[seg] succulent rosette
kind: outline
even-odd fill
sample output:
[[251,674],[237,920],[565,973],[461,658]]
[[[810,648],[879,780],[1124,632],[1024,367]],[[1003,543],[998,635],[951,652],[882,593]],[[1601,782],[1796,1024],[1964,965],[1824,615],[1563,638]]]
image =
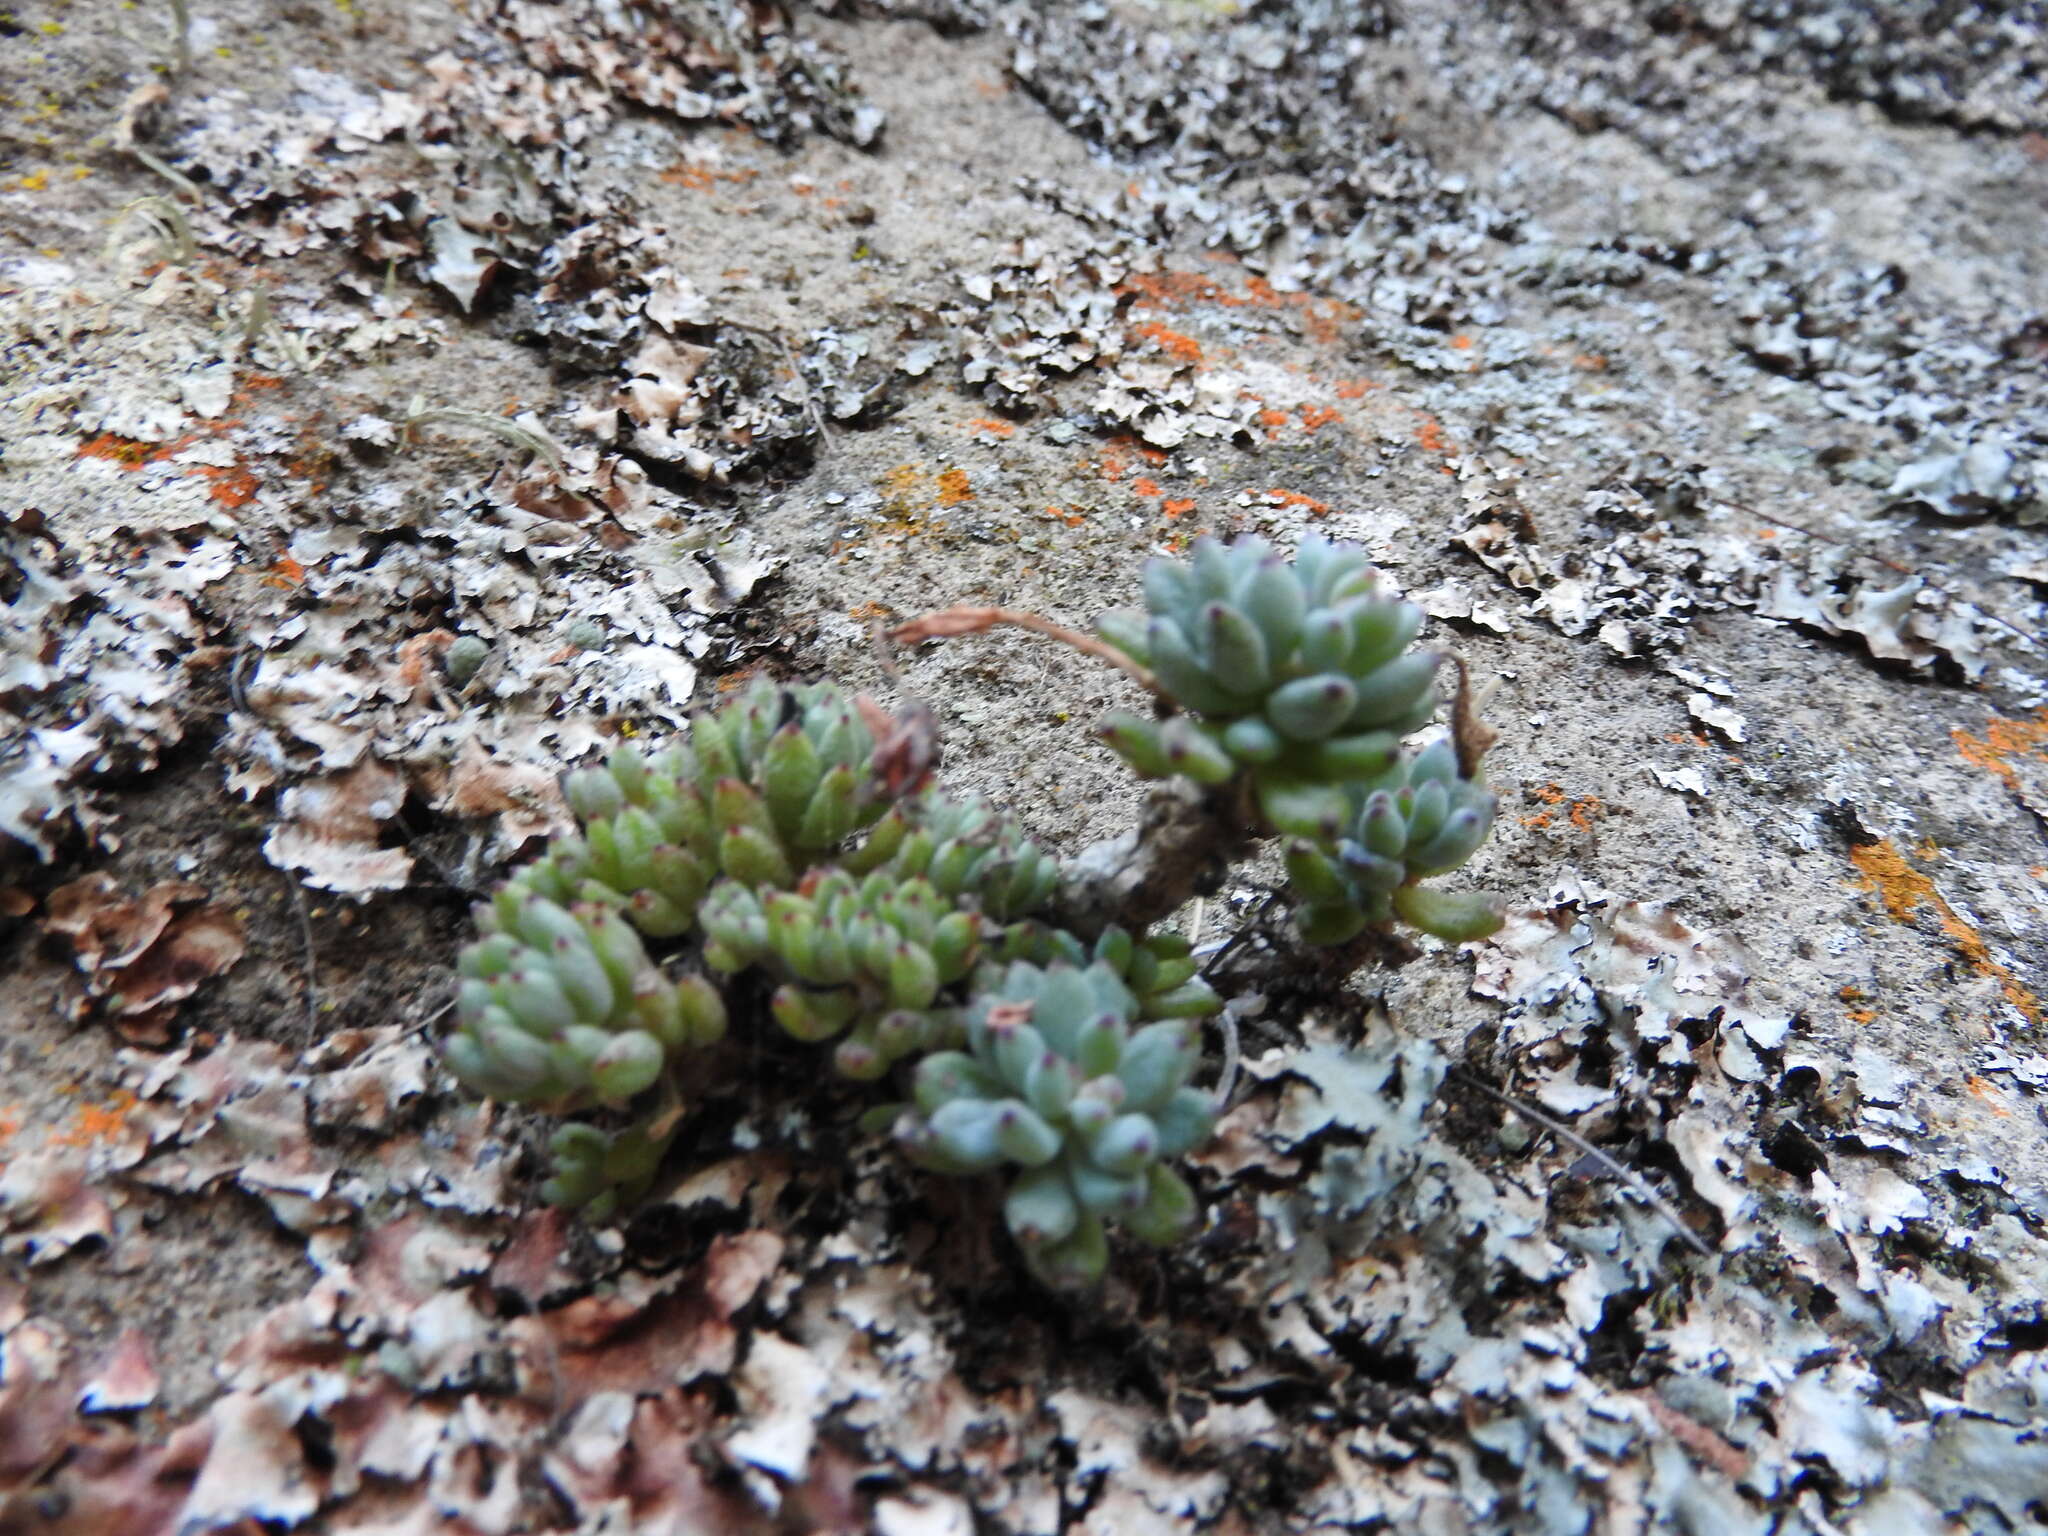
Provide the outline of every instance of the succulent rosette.
[[1108,1258],[1107,1224],[1115,1222],[1145,1242],[1164,1245],[1183,1235],[1197,1217],[1197,1201],[1169,1161],[1203,1142],[1214,1128],[1214,1097],[1189,1083],[1200,1054],[1198,1027],[1187,1018],[1136,1023],[1136,999],[1109,964],[1036,966],[1019,961],[986,981],[967,1014],[965,1048],[926,1056],[915,1073],[914,1101],[897,1122],[896,1137],[916,1161],[936,1171],[969,1175],[1007,1166],[1017,1168],[1004,1205],[1007,1224],[1035,1271],[1051,1285],[1086,1285],[1100,1279]]
[[597,1104],[622,1105],[656,1083],[670,1052],[707,1044],[723,1035],[727,1020],[721,993],[699,974],[670,978],[651,962],[635,930],[608,906],[581,902],[565,908],[512,881],[478,915],[486,934],[460,958],[455,1030],[444,1043],[444,1058],[459,1080],[478,1094],[565,1111]]
[[642,1121],[610,1132],[578,1121],[558,1127],[549,1142],[554,1171],[541,1187],[541,1196],[553,1205],[580,1210],[591,1220],[601,1221],[646,1194],[673,1134],[660,1131],[652,1121]]
[[1285,855],[1290,882],[1305,904],[1298,917],[1304,937],[1314,944],[1336,943],[1396,916],[1422,930],[1450,940],[1477,939],[1496,930],[1501,919],[1489,901],[1475,894],[1442,892],[1416,883],[1464,865],[1487,837],[1499,803],[1492,791],[1461,775],[1454,746],[1446,737],[1402,759],[1377,776],[1343,786],[1347,809],[1333,837],[1292,841]]
[[1138,1019],[1202,1018],[1220,1011],[1224,1002],[1202,979],[1188,939],[1166,929],[1137,936],[1118,926],[1107,927],[1091,947],[1066,930],[1028,919],[1008,926],[993,958],[1005,964],[1020,960],[1042,967],[1058,962],[1082,969],[1096,962],[1106,964],[1133,995]]
[[1150,670],[1159,688],[1186,713],[1148,720],[1125,712],[1109,715],[1099,733],[1143,777],[1182,775],[1212,786],[1246,778],[1263,825],[1294,840],[1287,856],[1303,934],[1311,943],[1337,943],[1396,918],[1444,938],[1472,938],[1494,930],[1499,919],[1485,898],[1428,890],[1416,882],[1462,865],[1486,838],[1497,803],[1473,769],[1466,775],[1450,742],[1405,752],[1402,738],[1426,725],[1436,711],[1438,654],[1408,649],[1423,624],[1423,611],[1388,591],[1360,548],[1309,534],[1289,562],[1262,538],[1197,541],[1190,563],[1154,559],[1143,572],[1144,609],[1112,612],[1098,624],[1103,636]]
[[[695,719],[686,739],[649,755],[630,743],[616,749],[604,764],[568,774],[564,791],[582,826],[581,836],[559,840],[518,878],[555,900],[584,899],[613,905],[649,937],[675,937],[694,928],[697,904],[721,875],[755,887],[792,887],[809,866],[831,856],[859,865],[861,855],[846,848],[848,840],[886,815],[890,803],[869,767],[876,743],[866,725],[839,691],[824,685],[781,687],[761,681],[731,705]],[[899,821],[879,830],[869,862],[885,857],[907,828]]]
[[812,1043],[841,1038],[833,1060],[842,1074],[858,1079],[878,1078],[905,1055],[937,1042],[946,1021],[933,1013],[941,989],[964,978],[975,964],[983,925],[978,913],[957,908],[922,877],[904,878],[888,868],[859,880],[833,867],[812,872],[794,891],[757,892],[736,881],[720,881],[702,906],[706,963],[727,974],[758,965],[781,980],[769,1004],[776,1021],[793,1037]]
[[1422,610],[1385,590],[1362,550],[1310,534],[1290,563],[1262,538],[1197,541],[1191,563],[1153,559],[1143,571],[1144,610],[1112,611],[1097,624],[1103,636],[1152,671],[1160,687],[1188,713],[1159,722],[1120,712],[1105,719],[1100,734],[1143,777],[1180,774],[1211,785],[1250,772],[1263,814],[1280,831],[1307,835],[1320,830],[1328,802],[1305,801],[1300,790],[1383,771],[1396,754],[1401,736],[1429,722],[1437,703],[1434,679],[1441,657],[1407,649],[1423,623]]

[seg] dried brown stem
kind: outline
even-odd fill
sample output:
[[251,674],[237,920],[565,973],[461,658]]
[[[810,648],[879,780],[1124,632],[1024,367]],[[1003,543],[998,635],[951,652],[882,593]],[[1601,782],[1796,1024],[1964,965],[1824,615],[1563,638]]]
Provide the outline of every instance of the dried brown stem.
[[1067,863],[1058,904],[1061,921],[1078,932],[1092,934],[1113,923],[1140,928],[1175,912],[1196,894],[1212,889],[1257,831],[1244,780],[1207,791],[1179,779],[1156,785],[1148,797],[1139,828],[1092,845]]
[[908,622],[889,631],[889,638],[906,645],[933,638],[949,638],[982,633],[1000,625],[1011,625],[1037,633],[1116,666],[1149,692],[1171,704],[1171,698],[1163,692],[1152,672],[1114,645],[1036,614],[1006,608],[957,605]]
[[1458,678],[1451,714],[1452,735],[1462,778],[1477,780],[1484,755],[1499,739],[1499,732],[1480,719],[1479,704],[1466,663],[1461,656],[1453,655],[1451,659]]

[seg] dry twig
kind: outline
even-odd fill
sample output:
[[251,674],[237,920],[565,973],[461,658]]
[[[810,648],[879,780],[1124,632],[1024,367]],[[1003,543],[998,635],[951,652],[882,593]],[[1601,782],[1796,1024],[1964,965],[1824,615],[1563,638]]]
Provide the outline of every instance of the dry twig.
[[1000,625],[1019,627],[1055,640],[1085,654],[1092,655],[1118,668],[1149,692],[1168,704],[1174,702],[1160,687],[1152,672],[1114,645],[1036,614],[1007,608],[957,605],[900,625],[888,632],[890,639],[906,645],[933,638],[950,638],[981,633]]
[[1454,1069],[1449,1075],[1464,1085],[1478,1090],[1596,1161],[1666,1220],[1686,1244],[1703,1257],[1714,1258],[1714,1250],[1685,1222],[1675,1208],[1633,1171],[1606,1152],[1564,1125],[1526,1103],[1487,1084],[1468,1073]]
[[296,906],[302,932],[305,970],[304,995],[309,1029],[316,1038],[319,1029],[318,1006],[317,955],[311,920],[301,884],[297,878],[287,871],[280,871],[288,886]]

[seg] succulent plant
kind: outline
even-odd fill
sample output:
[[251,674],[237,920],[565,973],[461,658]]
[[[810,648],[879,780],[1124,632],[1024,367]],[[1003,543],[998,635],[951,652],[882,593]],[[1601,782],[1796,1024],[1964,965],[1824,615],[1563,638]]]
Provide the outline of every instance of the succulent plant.
[[1292,838],[1287,867],[1304,904],[1298,919],[1311,943],[1337,943],[1396,917],[1448,939],[1477,938],[1499,924],[1485,899],[1424,889],[1416,881],[1461,865],[1486,838],[1497,801],[1477,780],[1477,747],[1468,777],[1450,741],[1404,755],[1401,738],[1430,721],[1436,706],[1437,654],[1407,650],[1424,620],[1421,609],[1385,591],[1362,550],[1309,534],[1291,564],[1261,538],[1197,542],[1191,564],[1153,559],[1144,572],[1145,611],[1113,611],[1098,626],[1106,639],[1149,668],[1159,688],[1187,711],[1159,721],[1113,713],[1099,729],[1107,743],[1145,778],[1179,774],[1213,786],[1246,777],[1264,825]]
[[967,1175],[1008,1165],[1019,1168],[1004,1203],[1007,1224],[1035,1271],[1051,1285],[1083,1285],[1099,1280],[1108,1259],[1106,1223],[1116,1221],[1144,1241],[1164,1245],[1183,1235],[1198,1214],[1194,1193],[1167,1162],[1207,1139],[1217,1111],[1212,1096],[1188,1085],[1199,1056],[1199,1028],[1189,1019],[1133,1024],[1137,1001],[1109,963],[1033,965],[1019,960],[986,980],[967,1015],[965,1049],[928,1054],[915,1071],[914,1101],[896,1122],[897,1140],[917,1162],[936,1171]]
[[[834,689],[761,686],[695,723],[687,741],[649,753],[629,744],[564,783],[581,832],[558,840],[477,911],[482,936],[462,954],[456,1028],[445,1044],[447,1064],[471,1091],[560,1113],[596,1110],[601,1124],[568,1123],[554,1133],[544,1197],[602,1219],[646,1191],[677,1124],[677,1053],[715,1041],[727,1028],[725,978],[757,966],[777,983],[768,1010],[788,1033],[807,1042],[836,1041],[834,1063],[846,1077],[876,1079],[915,1054],[914,1104],[881,1110],[918,1161],[940,1172],[1018,1165],[1005,1213],[1034,1268],[1054,1284],[1088,1283],[1102,1274],[1111,1220],[1153,1243],[1169,1242],[1195,1219],[1195,1196],[1167,1162],[1210,1134],[1215,1105],[1188,1081],[1199,1055],[1198,1018],[1220,1008],[1182,937],[1109,928],[1090,944],[1037,917],[1058,883],[1058,865],[989,806],[923,788]],[[682,939],[711,975],[656,964],[642,939]]]
[[672,1052],[713,1041],[725,1032],[726,1016],[722,995],[702,976],[667,977],[653,965],[633,928],[608,906],[583,901],[566,908],[512,881],[478,912],[485,936],[460,956],[456,1030],[445,1043],[445,1058],[455,1075],[476,1093],[565,1111],[596,1103],[623,1104],[654,1084]]
[[1098,962],[1105,963],[1133,994],[1141,1020],[1206,1017],[1221,1010],[1224,1001],[1202,980],[1188,940],[1175,932],[1159,931],[1135,938],[1122,927],[1109,926],[1092,947],[1064,929],[1029,920],[1010,924],[991,958],[1004,963],[1022,960],[1041,967],[1060,962],[1079,968]]
[[[783,687],[759,681],[737,701],[696,719],[686,740],[649,755],[630,743],[615,750],[605,764],[569,774],[564,788],[584,835],[558,841],[519,877],[528,887],[559,902],[578,898],[614,906],[649,937],[674,937],[694,927],[697,904],[720,875],[754,886],[788,888],[810,866],[834,854],[859,867],[862,855],[843,851],[849,838],[884,815],[889,805],[869,769],[875,741],[858,714],[837,690],[825,685]],[[909,827],[899,820],[866,856],[870,864],[886,857]]]
[[591,1220],[604,1221],[620,1207],[640,1198],[650,1185],[674,1132],[658,1130],[653,1122],[641,1122],[610,1132],[584,1123],[574,1122],[558,1127],[549,1142],[554,1171],[541,1187],[542,1198],[559,1207],[582,1210]]
[[1305,903],[1297,919],[1309,943],[1335,944],[1396,915],[1418,928],[1453,941],[1480,938],[1498,928],[1501,918],[1482,896],[1425,889],[1415,882],[1460,867],[1484,841],[1497,810],[1497,796],[1461,774],[1453,742],[1443,737],[1374,776],[1341,786],[1346,808],[1331,836],[1293,842],[1285,855],[1290,881]]
[[844,1034],[834,1056],[839,1071],[857,1079],[876,1079],[911,1051],[929,1048],[945,1031],[944,1017],[933,1013],[940,989],[967,976],[975,962],[983,933],[980,915],[957,907],[920,876],[903,877],[891,866],[858,880],[840,869],[815,870],[793,891],[756,891],[737,881],[720,880],[701,906],[706,964],[728,973],[759,964],[783,980],[771,999],[771,1013],[795,1038],[818,1043]]
[[927,877],[940,894],[951,900],[969,899],[978,910],[1001,922],[1042,907],[1058,882],[1057,862],[1040,851],[1014,823],[976,798],[957,801],[929,788],[900,807],[910,830],[888,860],[891,868],[903,874]]
[[1289,563],[1263,538],[1245,537],[1230,545],[1200,539],[1188,564],[1154,558],[1143,571],[1144,611],[1119,610],[1103,616],[1097,627],[1105,638],[1151,669],[1160,687],[1189,714],[1158,722],[1122,712],[1108,717],[1100,731],[1106,742],[1144,777],[1184,776],[1216,785],[1250,771],[1266,818],[1282,832],[1310,833],[1293,791],[1384,771],[1404,734],[1428,722],[1435,708],[1436,653],[1407,651],[1424,618],[1420,609],[1387,592],[1361,549],[1310,534]]

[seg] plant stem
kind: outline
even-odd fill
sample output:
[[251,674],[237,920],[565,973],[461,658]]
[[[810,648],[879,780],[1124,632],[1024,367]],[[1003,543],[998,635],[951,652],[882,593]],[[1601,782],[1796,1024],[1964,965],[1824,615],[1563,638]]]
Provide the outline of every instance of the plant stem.
[[1006,608],[959,605],[908,622],[889,631],[889,638],[899,643],[913,643],[932,638],[947,638],[982,633],[1001,624],[1020,627],[1055,640],[1081,652],[1102,659],[1122,671],[1150,693],[1168,703],[1174,702],[1160,687],[1152,672],[1114,645],[1035,614]]
[[189,39],[190,23],[188,0],[170,0],[175,32],[174,43],[175,68],[178,74],[188,73],[192,64]]

